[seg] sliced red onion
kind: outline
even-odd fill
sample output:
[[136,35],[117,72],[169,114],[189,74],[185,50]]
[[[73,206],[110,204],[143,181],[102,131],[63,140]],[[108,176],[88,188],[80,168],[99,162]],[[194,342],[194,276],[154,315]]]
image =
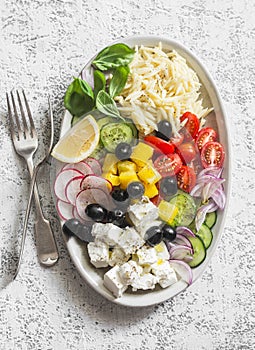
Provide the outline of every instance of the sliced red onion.
[[170,265],[181,278],[182,279],[189,285],[193,284],[192,283],[193,277],[192,271],[190,267],[186,262],[179,260],[169,260]]
[[[186,257],[189,257],[193,255],[194,253],[193,248],[187,246],[181,245],[176,245],[170,249],[170,259],[179,260],[181,260],[186,261]],[[190,261],[189,258],[188,260]]]
[[87,82],[92,88],[93,90],[94,88],[94,70],[92,66],[91,67],[83,69],[81,73],[81,78]]
[[219,208],[219,209],[223,210],[225,206],[226,198],[223,188],[218,188],[211,196],[211,197]]
[[[199,231],[202,225],[205,220],[206,214],[213,208],[215,208],[215,203],[213,201],[209,201],[208,203],[201,206],[198,210],[196,215],[195,222],[196,230]],[[214,209],[213,211],[215,211]]]
[[178,233],[177,232],[176,237],[173,242],[175,246],[176,245],[182,245],[192,248],[192,245],[188,238],[184,235]]
[[225,180],[226,179],[222,179],[216,178],[209,183],[205,185],[202,191],[202,202],[206,202],[209,198],[211,198],[214,193],[222,184]]
[[190,195],[194,197],[201,197],[202,191],[204,184],[205,183],[200,183],[196,185],[195,185],[192,190],[191,189]]
[[218,178],[220,178],[221,174],[222,174],[223,168],[215,167],[209,167],[204,169],[199,173],[198,178],[205,175],[212,175]]
[[178,226],[176,229],[176,233],[179,234],[180,234],[186,237],[187,238],[189,238],[191,235],[191,237],[195,237],[195,235],[192,231],[192,230],[187,227],[183,226]]

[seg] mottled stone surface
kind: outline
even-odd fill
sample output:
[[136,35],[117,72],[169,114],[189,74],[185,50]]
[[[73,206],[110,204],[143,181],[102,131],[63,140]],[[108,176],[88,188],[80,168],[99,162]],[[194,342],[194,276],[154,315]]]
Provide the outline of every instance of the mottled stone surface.
[[[255,51],[254,2],[246,0],[205,0],[153,1],[115,0],[111,1],[21,0],[0,0],[0,176],[0,278],[0,346],[0,350],[15,349],[90,349],[158,349],[198,350],[223,349],[255,349],[255,269],[254,256],[255,234],[254,222],[255,204],[254,180],[255,176],[254,157],[255,148],[254,137],[255,123],[254,84],[255,78],[254,63]],[[228,116],[233,152],[233,182],[230,207],[222,240],[208,268],[201,279],[185,292],[175,298],[155,307],[136,309],[123,308],[110,303],[94,292],[80,277],[69,257],[62,239],[48,188],[47,168],[41,174],[40,187],[46,215],[53,223],[61,256],[57,265],[49,270],[41,268],[37,262],[32,224],[30,224],[21,271],[16,281],[7,285],[14,268],[18,246],[17,241],[26,206],[28,183],[27,171],[12,149],[6,119],[5,92],[15,87],[23,87],[29,94],[29,98],[41,139],[44,143],[48,138],[46,124],[47,93],[52,96],[58,133],[63,110],[63,94],[73,75],[77,75],[84,63],[100,48],[117,38],[133,34],[160,34],[179,40],[199,56],[214,78],[224,101]],[[36,159],[44,153],[41,146]]]

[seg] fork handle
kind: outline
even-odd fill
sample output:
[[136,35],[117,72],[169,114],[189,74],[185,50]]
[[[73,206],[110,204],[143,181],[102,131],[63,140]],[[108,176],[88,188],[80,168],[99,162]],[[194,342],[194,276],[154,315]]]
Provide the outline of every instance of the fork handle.
[[[35,225],[35,230],[37,251],[39,260],[41,264],[47,266],[51,266],[57,262],[58,258],[58,251],[55,240],[49,221],[45,219],[44,215],[42,211],[38,193],[37,186],[35,182],[34,190],[33,195],[34,193],[34,201],[36,214]],[[33,162],[32,158],[27,158],[27,163],[28,169],[32,180],[34,168]]]

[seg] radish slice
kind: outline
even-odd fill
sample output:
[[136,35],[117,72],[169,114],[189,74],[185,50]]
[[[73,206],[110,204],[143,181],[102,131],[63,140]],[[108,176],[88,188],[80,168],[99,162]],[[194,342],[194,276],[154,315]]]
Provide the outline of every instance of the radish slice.
[[97,160],[94,158],[90,157],[85,160],[85,164],[86,162],[91,168],[95,175],[101,175],[102,173],[102,169],[101,165],[98,160]]
[[84,175],[78,170],[73,168],[69,168],[69,169],[60,170],[62,171],[57,175],[54,186],[54,191],[57,198],[65,202],[69,203],[65,193],[65,189],[67,184],[72,178]]
[[195,235],[192,231],[192,230],[184,226],[180,226],[176,228],[176,233],[179,234],[180,234],[188,238],[189,237],[195,237]]
[[83,181],[84,176],[77,176],[79,177],[75,177],[68,182],[65,189],[65,193],[66,197],[71,204],[74,205],[75,205],[76,198],[78,193],[80,192],[80,187],[82,179]]
[[62,170],[67,169],[71,169],[69,168],[76,169],[82,173],[84,175],[92,174],[94,173],[92,169],[88,164],[83,161],[82,161],[78,163],[73,163],[67,164],[64,166]]
[[77,210],[75,206],[73,206],[72,213],[72,214],[74,218],[79,220],[80,222],[85,223],[85,220],[81,218],[78,214]]
[[86,221],[91,221],[91,218],[88,217],[85,212],[86,207],[90,204],[95,204],[95,203],[99,204],[105,208],[105,209],[110,210],[113,208],[113,203],[112,205],[111,199],[108,194],[106,194],[103,190],[99,189],[87,189],[80,191],[76,199],[76,206],[77,212],[80,217],[81,218]]
[[57,200],[57,202],[56,207],[59,215],[61,219],[65,221],[70,219],[73,218],[73,206],[71,204],[64,202],[60,200]]
[[193,276],[192,271],[189,265],[186,263],[180,260],[169,260],[169,262],[171,266],[176,272],[188,285],[192,284]]
[[81,190],[88,189],[100,189],[107,193],[110,193],[112,189],[112,187],[111,183],[107,180],[103,178],[96,175],[88,175],[82,180],[81,185]]
[[[181,245],[177,245],[172,247],[171,246],[170,253],[170,259],[178,260],[182,260],[188,262],[192,260],[192,256],[194,252],[192,248],[187,246]],[[188,258],[187,260],[185,259]]]

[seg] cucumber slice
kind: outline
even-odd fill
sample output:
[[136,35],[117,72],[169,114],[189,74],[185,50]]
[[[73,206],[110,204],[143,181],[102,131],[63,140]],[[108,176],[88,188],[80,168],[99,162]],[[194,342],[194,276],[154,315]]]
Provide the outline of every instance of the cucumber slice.
[[215,212],[207,213],[206,216],[205,221],[204,223],[210,228],[212,228],[215,224],[217,220],[217,215],[216,210]]
[[133,139],[133,134],[132,130],[129,125],[122,123],[110,123],[102,127],[100,134],[101,140],[105,148],[110,152],[114,152],[116,147],[119,143],[123,142],[131,144]]
[[128,122],[126,123],[132,130],[133,135],[134,139],[134,144],[136,144],[138,140],[138,131],[135,125],[132,121],[131,119],[127,119]]
[[204,244],[206,249],[210,246],[211,242],[212,242],[213,236],[212,232],[208,226],[204,224],[203,223],[199,231],[194,233],[201,238]]
[[97,119],[97,123],[99,127],[99,129],[101,129],[106,125],[110,123],[114,122],[114,119],[110,117],[104,117],[102,118],[98,120]]
[[183,192],[180,192],[180,193],[173,197],[169,202],[175,206],[178,210],[178,212],[173,222],[173,226],[189,226],[194,219],[196,212],[196,205],[193,199],[190,195]]
[[189,239],[192,245],[194,252],[193,256],[193,260],[188,263],[190,267],[192,267],[193,268],[198,266],[205,260],[206,256],[206,249],[202,240],[197,236],[195,237],[189,237]]
[[98,160],[104,157],[106,153],[106,150],[104,146],[101,141],[100,141],[93,152],[91,153],[90,157],[94,158]]

